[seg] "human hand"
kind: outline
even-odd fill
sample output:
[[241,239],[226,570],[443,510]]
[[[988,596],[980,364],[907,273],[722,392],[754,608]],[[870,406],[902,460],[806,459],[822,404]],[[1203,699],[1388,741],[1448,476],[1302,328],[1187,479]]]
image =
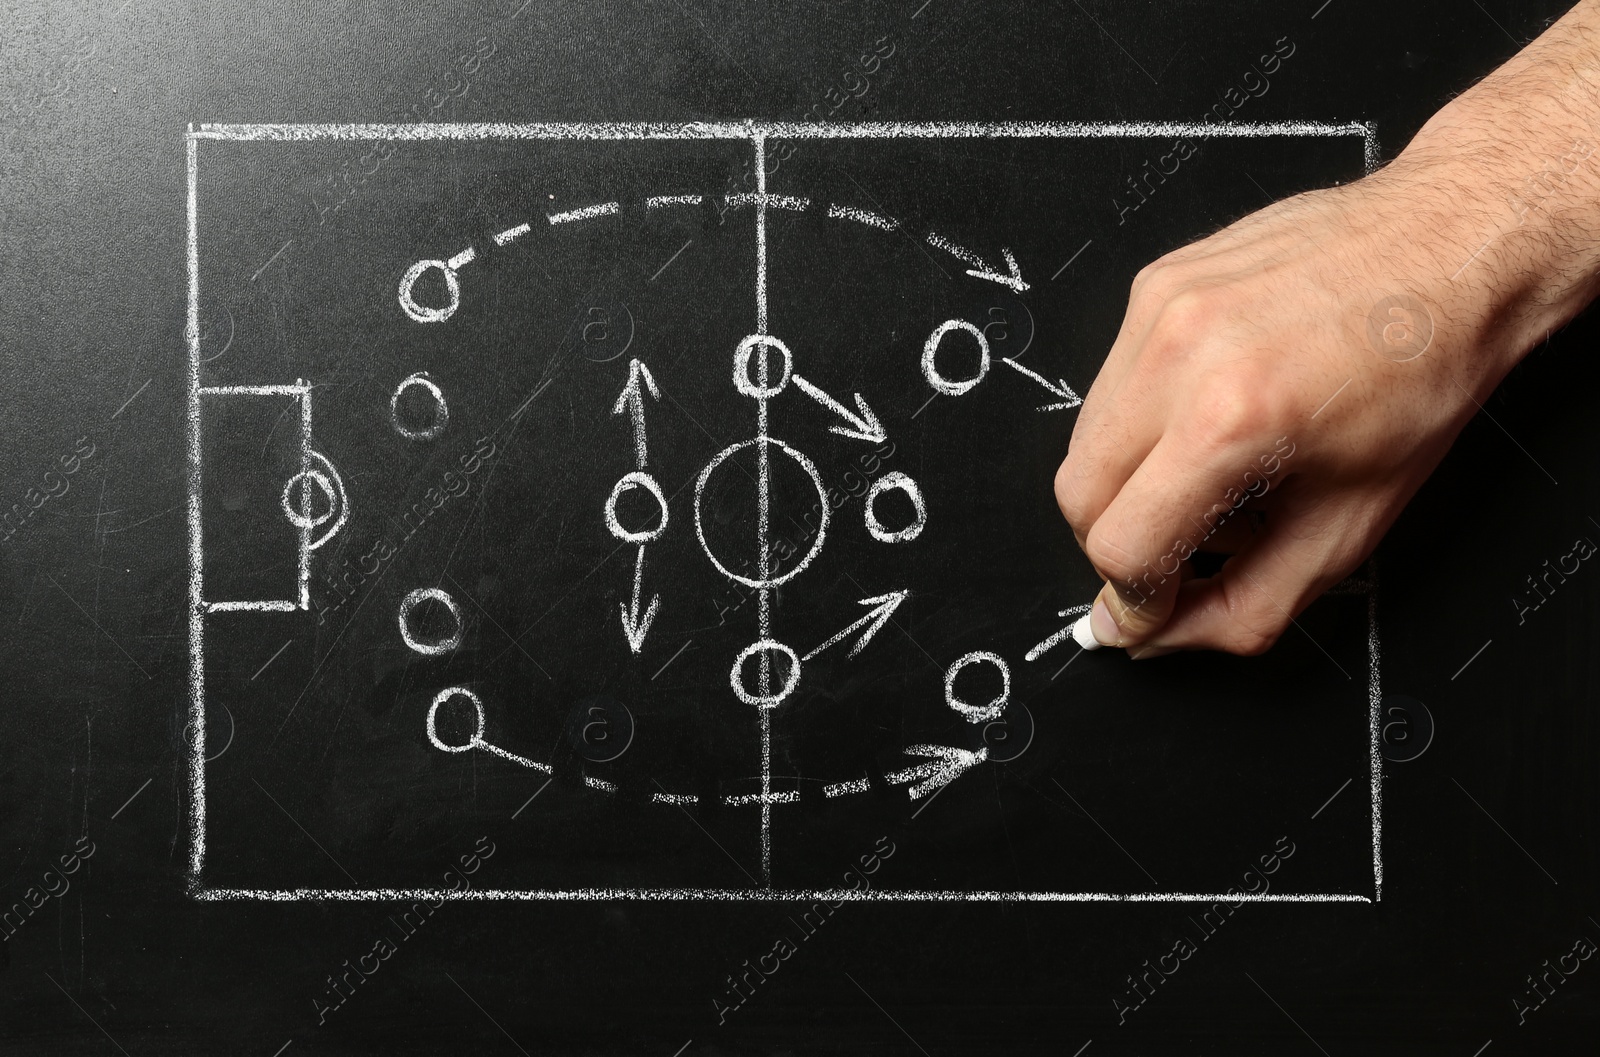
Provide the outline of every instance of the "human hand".
[[[1091,612],[1094,635],[1102,644],[1125,646],[1136,659],[1190,647],[1256,655],[1270,647],[1304,608],[1364,560],[1496,384],[1530,346],[1572,316],[1595,291],[1595,264],[1549,248],[1558,209],[1516,212],[1511,161],[1463,156],[1468,123],[1458,112],[1442,112],[1394,164],[1365,180],[1280,201],[1146,267],[1135,279],[1121,330],[1083,406],[1055,484],[1059,505],[1095,569],[1108,581]],[[1230,555],[1216,576],[1194,578],[1189,558],[1196,550]]]

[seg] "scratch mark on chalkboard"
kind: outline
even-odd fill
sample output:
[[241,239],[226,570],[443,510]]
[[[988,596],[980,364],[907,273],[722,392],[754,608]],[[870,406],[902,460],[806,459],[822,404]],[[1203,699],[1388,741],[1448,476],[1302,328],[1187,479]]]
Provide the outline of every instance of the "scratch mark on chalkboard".
[[283,1045],[272,1057],[281,1057],[281,1055],[292,1043],[292,1038],[283,1044]]
[[251,277],[249,281],[253,282],[292,245],[293,240],[289,240],[260,267]]
[[1300,1030],[1325,1056],[1329,1057],[1328,1053],[1292,1015],[1280,1004],[1247,972],[1246,975],[1257,988]]
[[1051,782],[1067,796],[1083,815],[1099,828],[1156,886],[1160,888],[1160,884],[1127,849],[1098,822],[1055,778],[1051,777]]
[[689,647],[693,640],[692,639],[685,642],[659,670],[655,674],[650,677],[651,682],[663,672]]
[[92,625],[114,645],[147,680],[152,677],[124,647],[102,626],[46,571],[45,576]]
[[1105,29],[1103,25],[1088,12],[1078,0],[1073,0],[1074,4],[1096,27],[1104,35],[1154,84],[1159,85],[1157,79],[1141,64],[1127,50],[1122,44]]
[[1069,267],[1093,241],[1091,238],[1084,243],[1060,269],[1051,277],[1053,281]]
[[691,239],[686,241],[682,247],[667,260],[656,273],[651,276],[649,281],[652,282],[686,250],[693,240]]
[[153,375],[131,396],[113,414],[108,421],[116,419],[148,386],[153,380]]
[[1492,821],[1523,853],[1534,864],[1555,884],[1560,884],[1527,849],[1490,813],[1486,809],[1458,780],[1451,776],[1451,781]]
[[253,776],[252,781],[279,809],[319,850],[355,884],[360,884],[355,879],[308,830],[295,819],[272,794],[265,789]]
[[532,1057],[528,1053],[477,1001],[447,971],[445,974],[458,989],[490,1020],[525,1057]]
[[[165,510],[142,519],[129,525],[117,527],[108,527],[101,532],[102,537],[112,534],[128,531],[138,527],[148,522],[164,516],[180,508],[181,504],[175,504]],[[104,517],[109,517],[124,511],[120,510],[105,512]]]
[[273,663],[282,652],[290,645],[293,640],[287,640],[251,677],[249,681],[253,681]]
[[147,778],[145,782],[129,797],[127,801],[110,816],[110,820],[115,820],[132,802],[135,799],[151,784],[154,778]]
[[849,972],[844,973],[858,989],[890,1020],[925,1057],[932,1057],[927,1052],[885,1008],[862,987]]
[[46,971],[44,975],[56,986],[91,1023],[107,1037],[125,1057],[129,1057],[126,1050],[107,1032],[69,992]]
[[[717,846],[729,860],[735,864],[742,873],[754,884],[760,884],[752,874],[708,831],[704,827],[687,809],[680,804],[680,809],[689,820]],[[662,792],[667,792],[660,785],[659,781],[654,782]],[[762,714],[766,714],[766,710],[762,710]]]
[[1314,820],[1334,801],[1344,790],[1349,785],[1353,779],[1348,778],[1339,788],[1310,818]]
[[473,595],[466,590],[455,577],[447,572],[445,576],[454,584],[461,594],[471,602],[497,630],[501,632],[540,672],[553,681],[553,677],[539,663],[490,613]]
[[511,817],[513,821],[530,805],[537,796],[545,790],[554,779],[553,776],[547,779],[517,810]]

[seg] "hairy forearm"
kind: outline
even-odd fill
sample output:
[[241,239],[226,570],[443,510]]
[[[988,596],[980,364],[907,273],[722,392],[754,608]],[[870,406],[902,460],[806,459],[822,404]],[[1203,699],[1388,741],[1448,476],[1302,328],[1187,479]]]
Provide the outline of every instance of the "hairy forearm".
[[[1441,272],[1437,289],[1444,320],[1484,354],[1489,383],[1554,329],[1562,326],[1600,292],[1600,0],[1584,0],[1509,62],[1436,113],[1395,162],[1373,178],[1403,188],[1438,233],[1428,263]],[[1429,190],[1418,196],[1418,182]]]

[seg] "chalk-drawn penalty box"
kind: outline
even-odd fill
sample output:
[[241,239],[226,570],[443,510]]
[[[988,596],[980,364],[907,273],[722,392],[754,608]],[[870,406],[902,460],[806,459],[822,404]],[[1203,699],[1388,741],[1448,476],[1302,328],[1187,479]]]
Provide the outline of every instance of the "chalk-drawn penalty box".
[[[1263,660],[1192,662],[1187,684],[1082,660],[1059,632],[1097,585],[1054,513],[1047,483],[1138,264],[1260,203],[1257,182],[1283,194],[1371,169],[1377,140],[1364,124],[736,123],[573,125],[204,125],[189,133],[190,888],[199,899],[860,900],[1132,901],[1218,898],[1279,834],[1287,802],[1316,804],[1357,774],[1368,797],[1320,817],[1300,878],[1244,899],[1361,902],[1381,898],[1380,682],[1375,579],[1369,571],[1301,618],[1300,632]],[[482,832],[506,835],[494,878],[441,888],[453,846]],[[866,888],[838,880],[887,831],[907,850]]]

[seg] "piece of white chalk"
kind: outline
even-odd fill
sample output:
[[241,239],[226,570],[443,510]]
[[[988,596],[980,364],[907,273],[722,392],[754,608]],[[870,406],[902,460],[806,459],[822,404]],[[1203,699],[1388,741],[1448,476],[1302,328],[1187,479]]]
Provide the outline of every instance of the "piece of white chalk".
[[1101,648],[1101,643],[1094,637],[1091,626],[1091,613],[1084,613],[1073,626],[1072,633],[1074,641],[1086,650],[1095,650]]

